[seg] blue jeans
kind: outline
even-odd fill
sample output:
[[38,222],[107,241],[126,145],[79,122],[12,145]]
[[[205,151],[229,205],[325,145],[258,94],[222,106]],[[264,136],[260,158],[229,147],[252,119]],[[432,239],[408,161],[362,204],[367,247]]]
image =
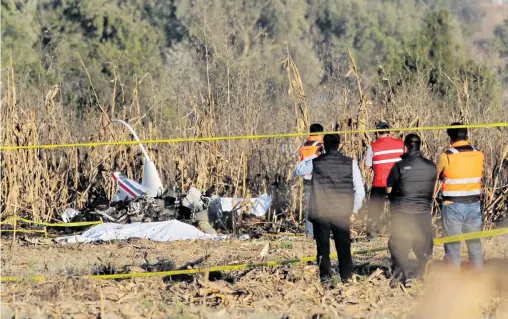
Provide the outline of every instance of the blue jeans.
[[[482,214],[479,201],[468,204],[458,203],[444,204],[442,207],[442,217],[444,232],[445,236],[449,236],[458,235],[464,233],[474,232],[482,230]],[[483,257],[482,247],[480,239],[476,239],[472,240],[467,240],[466,242],[470,262],[478,269],[482,268],[484,262]],[[460,242],[444,243],[446,257],[445,257],[446,261],[459,267],[461,259],[460,254]]]
[[305,213],[305,226],[306,236],[309,237],[313,237],[313,225],[311,221],[309,221],[309,210],[310,202],[311,188],[311,184],[304,182],[304,197],[306,206]]

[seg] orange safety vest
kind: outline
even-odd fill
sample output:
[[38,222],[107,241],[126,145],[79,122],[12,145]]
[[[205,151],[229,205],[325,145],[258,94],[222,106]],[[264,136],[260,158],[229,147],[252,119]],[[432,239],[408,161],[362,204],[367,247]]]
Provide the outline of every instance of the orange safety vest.
[[471,200],[480,200],[481,190],[481,179],[483,174],[484,156],[483,152],[479,151],[466,141],[460,141],[452,144],[452,147],[445,152],[448,160],[448,165],[442,173],[443,182],[442,185],[442,191],[443,199],[452,201]]
[[314,154],[319,155],[321,154],[323,146],[323,136],[319,135],[315,135],[313,136],[309,136],[306,140],[304,144],[299,148],[300,157],[300,161]]
[[[300,160],[302,160],[310,156],[315,154],[319,156],[322,153],[323,149],[323,136],[321,135],[314,135],[308,137],[305,142],[299,149]],[[312,177],[312,174],[309,174],[304,176],[304,180],[310,181]]]

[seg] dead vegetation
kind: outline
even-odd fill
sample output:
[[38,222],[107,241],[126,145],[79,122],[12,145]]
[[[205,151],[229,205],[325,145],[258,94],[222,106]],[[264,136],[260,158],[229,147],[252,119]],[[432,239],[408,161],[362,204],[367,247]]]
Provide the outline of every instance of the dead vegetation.
[[[130,272],[145,271],[148,264],[155,269],[189,267],[188,260],[201,260],[199,267],[256,261],[268,242],[270,248],[266,254],[267,259],[295,258],[315,254],[313,242],[302,237],[292,237],[283,239],[262,239],[254,241],[208,241],[157,243],[146,241],[133,241],[94,245],[58,247],[40,242],[36,244],[21,242],[14,247],[10,242],[2,241],[2,275],[26,275],[27,281],[2,285],[2,309],[4,314],[9,311],[17,313],[16,318],[98,318],[156,318],[167,317],[190,318],[423,318],[480,318],[504,318],[507,305],[506,257],[508,252],[505,236],[484,241],[487,261],[485,274],[451,273],[439,265],[443,255],[443,247],[436,247],[434,254],[435,261],[430,267],[425,282],[416,281],[408,288],[390,289],[386,271],[390,258],[385,252],[355,256],[356,282],[329,290],[323,289],[319,284],[316,265],[303,263],[283,266],[169,278],[152,277],[114,281],[75,279],[65,276],[92,273],[102,266],[104,270],[129,268]],[[352,245],[355,250],[386,245],[386,238],[371,243],[359,242]],[[31,282],[28,278],[34,274],[41,274],[48,278],[46,282]]]
[[[352,130],[370,128],[378,119],[388,119],[394,127],[416,127],[447,124],[455,119],[469,123],[484,123],[508,121],[502,105],[490,105],[486,100],[472,99],[465,83],[456,83],[457,97],[455,105],[446,104],[433,95],[423,81],[401,85],[397,93],[380,91],[374,101],[367,99],[370,84],[362,79],[351,54],[346,78],[331,78],[329,87],[317,87],[310,93],[304,92],[301,75],[289,52],[281,66],[287,70],[289,92],[272,92],[281,96],[278,100],[287,104],[275,109],[268,106],[273,93],[268,93],[261,73],[248,73],[250,66],[238,74],[231,75],[235,80],[228,85],[227,91],[208,82],[206,91],[195,91],[191,88],[183,92],[178,105],[179,113],[171,117],[166,116],[167,107],[153,98],[153,105],[141,105],[138,84],[129,90],[122,85],[118,73],[112,82],[114,97],[98,97],[97,111],[84,109],[80,114],[62,104],[58,84],[47,88],[44,99],[31,100],[18,86],[20,77],[11,66],[4,74],[6,81],[2,105],[2,145],[21,145],[54,144],[97,141],[122,141],[130,138],[120,125],[114,125],[110,119],[119,118],[130,122],[143,140],[173,137],[203,137],[298,131],[305,132],[311,122],[320,122],[330,129]],[[185,191],[191,184],[203,190],[214,187],[217,193],[249,199],[266,191],[274,197],[270,218],[283,214],[300,221],[303,208],[301,180],[292,176],[292,169],[297,159],[297,147],[302,139],[257,139],[246,140],[146,145],[157,166],[165,185]],[[81,208],[93,202],[111,198],[114,186],[110,174],[114,171],[122,171],[128,178],[140,179],[142,160],[137,146],[102,146],[96,147],[2,151],[1,195],[2,199],[1,218],[21,216],[44,221],[56,220],[59,213],[67,207]],[[474,129],[470,135],[474,144],[486,153],[484,184],[484,204],[488,225],[502,220],[508,207],[508,144],[506,128]],[[448,145],[444,131],[423,131],[424,153],[434,160]],[[344,152],[361,161],[369,140],[369,135],[343,134]],[[121,98],[121,109],[115,106],[117,97]],[[364,171],[367,185],[372,177]],[[308,105],[320,105],[310,110]],[[395,135],[403,134],[394,130]]]

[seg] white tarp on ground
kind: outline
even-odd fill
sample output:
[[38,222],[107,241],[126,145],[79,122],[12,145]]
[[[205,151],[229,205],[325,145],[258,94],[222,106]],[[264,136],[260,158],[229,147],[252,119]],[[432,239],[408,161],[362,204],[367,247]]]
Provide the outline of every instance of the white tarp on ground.
[[179,240],[208,239],[222,239],[226,237],[216,235],[206,234],[193,226],[176,220],[168,221],[144,223],[121,224],[113,223],[105,223],[95,226],[79,235],[68,236],[56,238],[57,241],[71,244],[78,243],[83,243],[96,241],[123,240],[131,238],[136,238],[149,239],[155,241],[165,242]]

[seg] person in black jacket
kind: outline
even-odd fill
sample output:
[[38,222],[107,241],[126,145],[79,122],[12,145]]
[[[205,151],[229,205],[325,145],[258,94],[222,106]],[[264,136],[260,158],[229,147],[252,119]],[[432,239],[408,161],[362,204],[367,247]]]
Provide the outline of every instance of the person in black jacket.
[[392,258],[392,267],[393,275],[391,286],[395,287],[399,282],[405,285],[408,278],[409,262],[408,252],[412,249],[416,256],[419,264],[419,269],[426,265],[432,254],[433,244],[433,233],[431,211],[437,171],[436,165],[431,161],[423,157],[420,151],[421,143],[420,137],[415,134],[408,134],[404,141],[406,152],[402,157],[401,161],[397,162],[391,170],[387,182],[387,191],[390,200],[391,222],[392,231],[389,241],[389,248]]
[[325,153],[319,157],[309,158],[301,162],[296,169],[295,174],[300,176],[312,171],[311,190],[309,213],[309,219],[313,224],[314,235],[317,247],[317,259],[319,266],[321,282],[326,285],[331,285],[330,243],[330,236],[332,232],[339,261],[339,273],[342,281],[347,283],[353,274],[353,264],[351,255],[350,224],[351,213],[357,214],[362,205],[365,192],[361,174],[357,162],[338,151],[340,140],[339,136],[335,134],[327,134],[323,138]]

